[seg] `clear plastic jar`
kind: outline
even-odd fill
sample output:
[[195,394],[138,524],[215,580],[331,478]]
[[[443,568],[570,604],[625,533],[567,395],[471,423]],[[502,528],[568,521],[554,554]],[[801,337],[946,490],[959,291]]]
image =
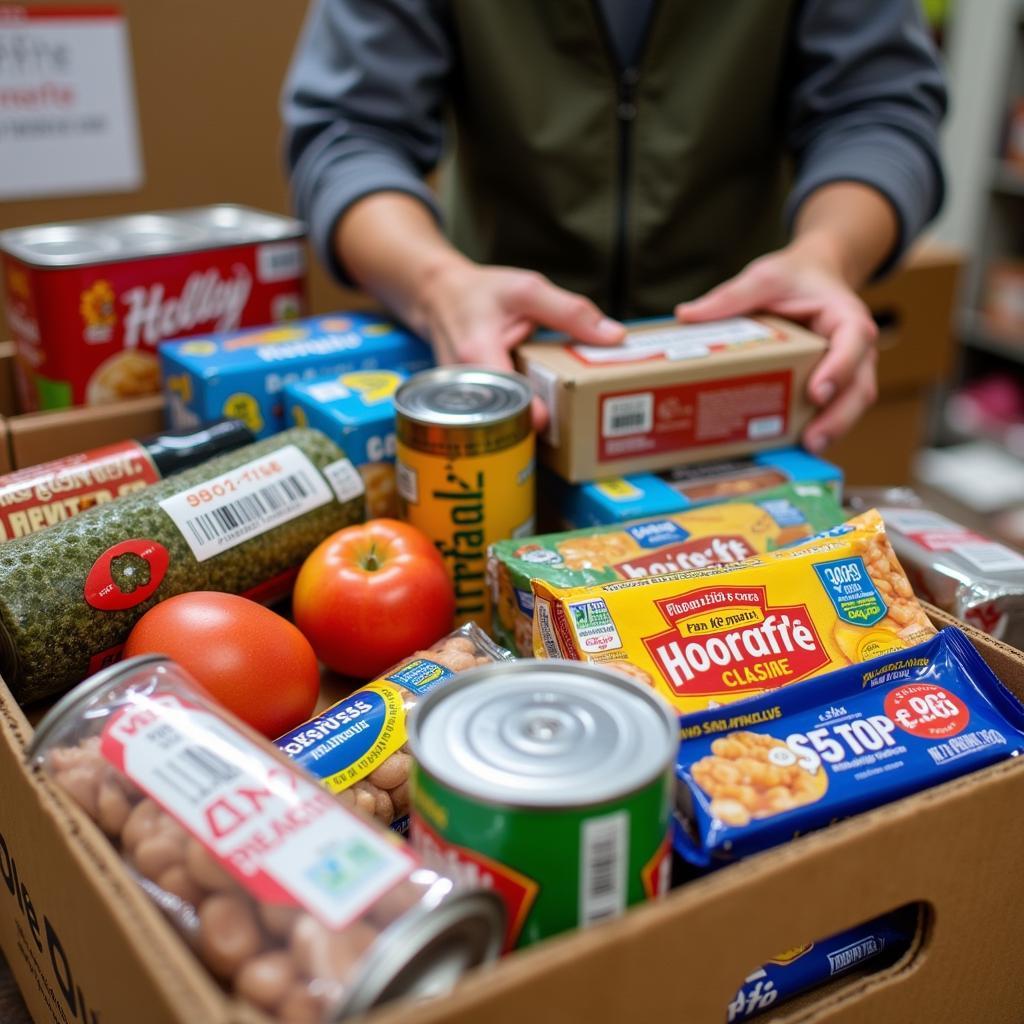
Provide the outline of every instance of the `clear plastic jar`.
[[115,665],[84,682],[52,709],[39,725],[28,755],[109,837],[138,883],[182,933],[206,968],[229,990],[282,1021],[315,1024],[344,1017],[396,996],[437,994],[448,990],[465,970],[498,956],[505,923],[500,901],[492,892],[460,886],[423,865],[398,837],[343,806],[261,738],[216,706],[181,667],[159,655],[146,655]]

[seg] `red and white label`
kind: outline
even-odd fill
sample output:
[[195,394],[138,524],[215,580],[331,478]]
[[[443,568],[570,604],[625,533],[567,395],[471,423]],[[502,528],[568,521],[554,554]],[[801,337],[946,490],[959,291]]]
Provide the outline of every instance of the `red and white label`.
[[886,524],[923,549],[932,552],[946,552],[955,554],[965,559],[978,571],[996,573],[1024,570],[1024,556],[1006,546],[993,541],[929,510],[884,508],[881,512]]
[[655,602],[670,628],[642,640],[669,689],[679,695],[741,695],[772,689],[808,677],[827,665],[830,659],[805,605],[774,606],[767,603],[764,587],[708,587]]
[[147,538],[138,538],[120,542],[105,551],[95,562],[86,578],[84,596],[89,605],[101,611],[116,611],[131,608],[145,601],[155,593],[164,579],[169,563],[169,552],[161,543]]
[[381,835],[340,806],[333,796],[242,736],[214,714],[170,694],[131,693],[131,702],[110,717],[101,736],[103,756],[155,801],[198,841],[258,900],[302,907],[330,928],[342,928],[361,915],[386,892],[408,877],[417,862],[402,844]]
[[96,505],[108,502],[157,482],[160,476],[145,450],[136,441],[125,441],[88,452],[74,455],[11,473],[0,480],[0,541],[26,536],[72,517]]
[[886,696],[884,707],[886,715],[902,730],[914,736],[933,739],[942,739],[953,736],[963,731],[970,721],[970,711],[963,701],[947,690],[930,683],[910,683],[895,689]]
[[265,457],[248,462],[222,475],[191,487],[160,502],[160,506],[171,518],[189,545],[197,561],[203,561],[332,501],[334,496],[331,488],[307,456],[296,445],[287,445]]
[[410,840],[413,847],[425,863],[458,882],[474,887],[489,889],[501,898],[507,910],[505,943],[504,948],[506,952],[515,947],[522,929],[540,890],[539,884],[531,878],[479,852],[453,843],[442,837],[414,810],[410,816]]
[[669,451],[743,441],[758,442],[781,438],[788,432],[792,373],[786,370],[776,372],[604,394],[599,401],[597,432],[598,458],[602,461],[639,457]]

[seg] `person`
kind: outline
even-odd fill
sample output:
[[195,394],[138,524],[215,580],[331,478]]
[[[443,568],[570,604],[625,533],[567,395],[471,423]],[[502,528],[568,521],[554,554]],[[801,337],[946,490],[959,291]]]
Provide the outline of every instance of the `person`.
[[[553,328],[589,344],[615,344],[624,337],[622,318],[676,314],[681,321],[701,321],[760,311],[793,318],[826,337],[830,347],[808,380],[809,397],[819,407],[802,440],[815,453],[846,431],[876,396],[876,327],[856,290],[893,265],[941,205],[944,184],[937,135],[946,104],[943,73],[915,0],[718,0],[714,4],[653,0],[313,0],[284,89],[282,103],[293,197],[320,257],[341,282],[362,287],[433,344],[438,360],[511,367],[510,350],[538,328]],[[443,202],[424,180],[442,163]]]

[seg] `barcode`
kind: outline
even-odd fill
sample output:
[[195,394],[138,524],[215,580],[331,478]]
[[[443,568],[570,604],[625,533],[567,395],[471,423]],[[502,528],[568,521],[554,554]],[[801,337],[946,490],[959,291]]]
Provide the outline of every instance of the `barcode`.
[[645,393],[606,399],[603,405],[602,433],[604,437],[614,437],[632,434],[649,432],[653,426],[653,413],[654,399],[652,393]]
[[157,771],[157,775],[176,790],[185,798],[191,801],[201,800],[238,776],[239,770],[208,748],[195,746],[186,746],[176,753]]
[[580,903],[580,924],[584,925],[619,915],[624,911],[626,902],[629,817],[627,812],[621,811],[598,818],[583,821],[581,839]]
[[251,525],[276,514],[290,503],[300,501],[310,495],[311,491],[304,474],[295,474],[265,486],[257,491],[187,520],[185,524],[192,533],[198,543],[205,544],[221,540],[244,531]]
[[996,542],[959,543],[952,549],[958,554],[970,561],[976,568],[982,571],[996,572],[1024,568],[1024,557],[1011,549]]

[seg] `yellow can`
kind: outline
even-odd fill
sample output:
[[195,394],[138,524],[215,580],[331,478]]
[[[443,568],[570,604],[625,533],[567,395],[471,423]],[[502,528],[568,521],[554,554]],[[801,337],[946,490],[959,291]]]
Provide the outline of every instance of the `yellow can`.
[[485,575],[487,546],[503,538],[532,535],[534,527],[535,481],[534,465],[535,443],[531,418],[532,387],[522,375],[459,365],[423,371],[409,379],[396,393],[396,469],[400,517],[420,529],[435,543],[447,565],[455,587],[457,625],[474,620],[486,626],[490,617],[490,598]]

